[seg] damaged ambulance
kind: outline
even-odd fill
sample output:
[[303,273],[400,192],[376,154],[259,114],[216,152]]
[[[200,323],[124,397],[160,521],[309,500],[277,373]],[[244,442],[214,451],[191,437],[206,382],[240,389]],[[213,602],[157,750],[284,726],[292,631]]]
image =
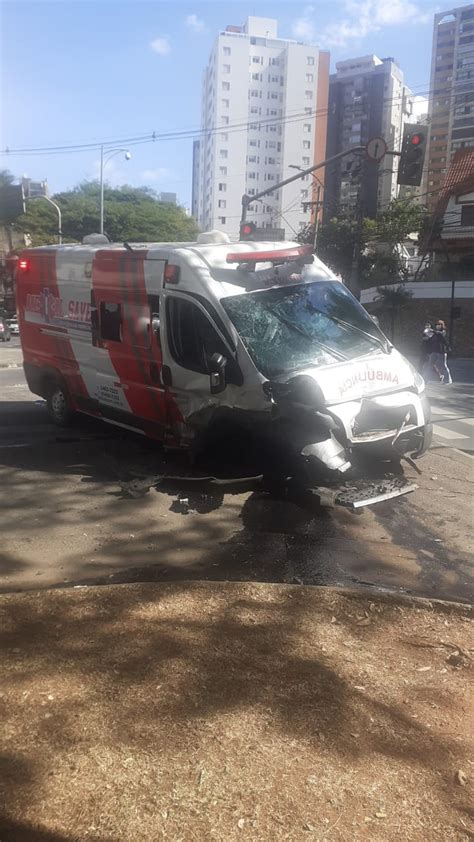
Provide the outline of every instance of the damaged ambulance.
[[82,245],[51,246],[25,250],[18,261],[17,295],[25,373],[30,390],[46,399],[50,414],[57,424],[66,424],[74,413],[84,413],[154,438],[170,448],[189,448],[192,453],[224,447],[244,460],[251,456],[255,469],[274,481],[298,482],[318,495],[323,503],[356,507],[403,494],[415,488],[400,472],[400,460],[416,460],[429,446],[432,430],[423,379],[406,359],[396,350],[352,294],[306,246],[285,242],[230,242],[224,233],[200,234],[196,243],[148,244],[110,244],[102,235],[89,235]]

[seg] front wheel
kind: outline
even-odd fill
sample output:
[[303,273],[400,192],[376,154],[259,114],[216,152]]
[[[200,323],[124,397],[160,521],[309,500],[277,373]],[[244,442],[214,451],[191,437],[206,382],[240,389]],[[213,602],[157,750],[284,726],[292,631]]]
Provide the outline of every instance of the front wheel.
[[74,413],[71,407],[70,400],[65,387],[60,381],[53,381],[48,391],[47,400],[47,407],[50,417],[55,424],[59,426],[65,426],[69,425],[73,417]]

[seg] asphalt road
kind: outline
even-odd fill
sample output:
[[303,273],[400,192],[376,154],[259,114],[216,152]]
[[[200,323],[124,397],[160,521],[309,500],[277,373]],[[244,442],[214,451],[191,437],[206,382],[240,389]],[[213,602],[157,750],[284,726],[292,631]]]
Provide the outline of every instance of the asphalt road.
[[86,419],[67,431],[59,431],[49,423],[43,402],[28,392],[20,366],[21,357],[17,339],[0,347],[0,591],[112,582],[190,579],[239,580],[346,585],[403,592],[468,602],[473,598],[472,487],[474,480],[474,385],[429,386],[435,422],[435,436],[431,452],[419,463],[423,474],[419,477],[408,467],[406,474],[420,486],[413,495],[365,510],[361,515],[270,498],[256,485],[222,488],[193,486],[188,482],[153,485],[159,475],[180,471],[180,466],[167,461],[156,444]]

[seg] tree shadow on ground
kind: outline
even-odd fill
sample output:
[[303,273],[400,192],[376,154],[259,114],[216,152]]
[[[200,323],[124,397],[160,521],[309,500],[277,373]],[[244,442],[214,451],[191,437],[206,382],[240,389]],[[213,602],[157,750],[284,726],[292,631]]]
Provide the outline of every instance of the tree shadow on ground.
[[[436,769],[440,805],[452,805],[453,796],[444,783],[464,751],[457,740],[428,726],[402,702],[410,687],[400,694],[400,679],[391,675],[390,652],[396,636],[411,633],[410,618],[403,620],[396,605],[386,604],[368,626],[360,625],[362,598],[347,595],[339,598],[314,590],[294,588],[267,590],[262,594],[246,585],[223,586],[219,591],[206,585],[184,583],[171,585],[118,588],[6,596],[8,622],[2,642],[4,671],[4,721],[22,764],[6,757],[6,800],[13,821],[19,818],[17,805],[23,805],[28,822],[37,817],[41,804],[57,800],[61,782],[90,774],[89,758],[100,757],[106,780],[113,782],[114,768],[102,757],[156,757],[164,769],[208,754],[210,737],[224,759],[236,739],[240,747],[281,742],[281,750],[323,763],[326,750],[345,768],[382,760],[431,778]],[[102,780],[97,793],[87,790],[84,799],[93,812],[96,798],[107,797]],[[75,800],[68,784],[60,802],[67,824],[69,812],[68,800]],[[243,732],[236,733],[236,716],[241,717]],[[34,763],[34,774],[25,773],[25,763]],[[51,789],[51,774],[59,782]]]

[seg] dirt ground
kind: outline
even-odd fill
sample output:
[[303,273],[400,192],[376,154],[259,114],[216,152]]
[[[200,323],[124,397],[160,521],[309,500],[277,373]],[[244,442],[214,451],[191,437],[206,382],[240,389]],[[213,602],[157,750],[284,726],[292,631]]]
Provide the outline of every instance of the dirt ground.
[[2,746],[1,842],[35,842],[189,840],[407,840],[473,840],[472,780],[473,776],[471,666],[474,643],[470,607],[403,600],[324,589],[282,585],[182,582],[91,587],[4,595],[0,598]]

